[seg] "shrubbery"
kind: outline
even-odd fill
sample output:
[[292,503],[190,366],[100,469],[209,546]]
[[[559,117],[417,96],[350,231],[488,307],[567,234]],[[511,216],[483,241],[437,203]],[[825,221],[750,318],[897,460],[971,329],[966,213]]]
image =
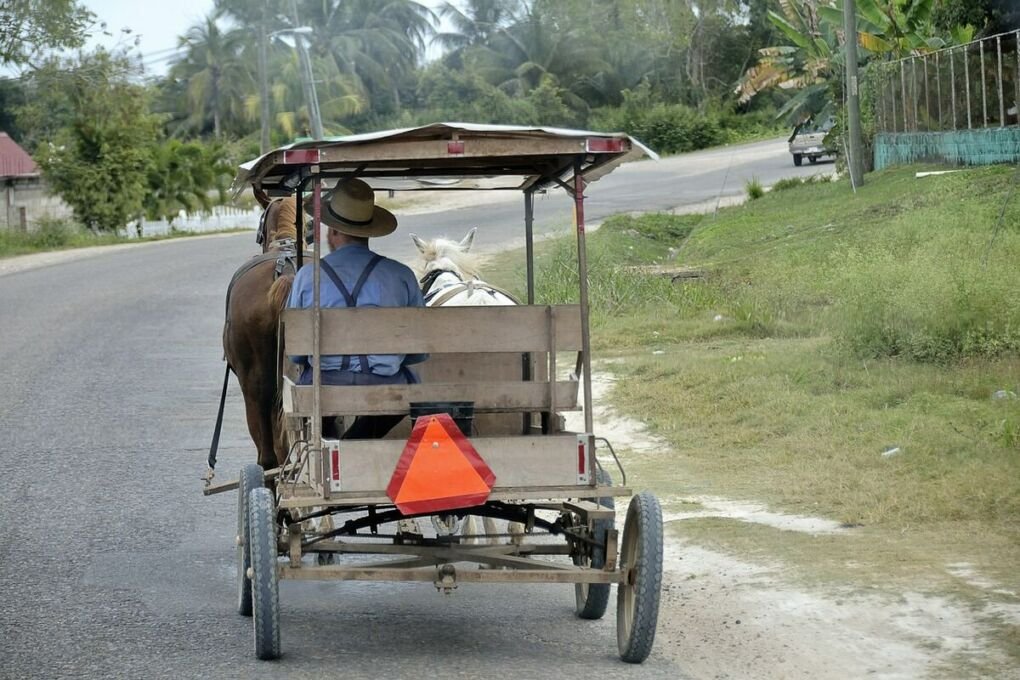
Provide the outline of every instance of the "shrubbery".
[[594,110],[589,120],[589,127],[595,130],[627,132],[660,154],[688,152],[721,144],[741,141],[772,134],[780,134],[783,130],[774,120],[773,113],[766,111],[741,114],[716,108],[701,112],[681,104],[668,104],[657,101],[649,86],[645,82],[635,90],[622,92],[624,100],[621,106]]

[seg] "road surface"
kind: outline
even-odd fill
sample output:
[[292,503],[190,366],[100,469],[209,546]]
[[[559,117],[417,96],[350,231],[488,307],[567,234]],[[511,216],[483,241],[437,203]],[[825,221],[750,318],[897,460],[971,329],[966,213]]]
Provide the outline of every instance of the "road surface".
[[[574,617],[572,588],[564,586],[462,586],[450,597],[439,595],[428,584],[281,584],[284,659],[267,665],[252,659],[250,621],[234,613],[234,494],[202,498],[200,480],[215,414],[223,368],[220,345],[224,291],[232,273],[256,248],[251,234],[179,240],[78,254],[50,266],[33,267],[31,258],[8,261],[0,269],[0,359],[6,367],[0,406],[2,487],[0,506],[0,678],[171,678],[346,677],[680,678],[685,670],[656,653],[639,669],[617,661],[613,607],[604,622],[581,622]],[[743,179],[754,174],[764,182],[832,167],[794,169],[783,144],[766,143],[632,165],[592,186],[589,218],[596,220],[614,212],[664,209],[743,191]],[[402,226],[426,237],[479,225],[482,245],[493,245],[510,233],[507,220],[518,223],[517,204],[498,202],[491,205],[407,218]],[[245,429],[239,392],[231,387],[218,469],[228,476],[255,457]],[[569,221],[566,201],[551,197],[540,203],[541,231]],[[411,242],[402,235],[379,241],[383,250],[402,257],[411,254]]]

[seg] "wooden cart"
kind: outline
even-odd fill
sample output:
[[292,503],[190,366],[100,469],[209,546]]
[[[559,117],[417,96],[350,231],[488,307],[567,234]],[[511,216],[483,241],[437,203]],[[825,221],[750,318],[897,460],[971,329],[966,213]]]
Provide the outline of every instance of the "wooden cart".
[[[253,616],[256,656],[269,660],[281,655],[278,579],[321,580],[424,581],[447,593],[463,582],[566,583],[575,585],[577,615],[586,619],[600,619],[607,609],[612,583],[617,585],[618,648],[623,661],[641,663],[651,652],[658,615],[662,561],[662,523],[659,502],[647,491],[631,498],[621,534],[615,520],[614,497],[632,496],[621,467],[619,485],[613,485],[596,454],[605,452],[620,466],[608,443],[593,432],[584,196],[586,185],[630,158],[654,154],[626,135],[555,129],[440,123],[426,127],[300,143],[271,152],[241,167],[234,189],[251,187],[272,197],[311,192],[316,226],[324,190],[341,178],[359,177],[377,190],[457,188],[484,177],[487,189],[522,191],[527,259],[527,305],[512,307],[322,309],[318,306],[320,242],[314,243],[314,306],[284,312],[281,331],[288,355],[309,355],[315,368],[311,386],[284,379],[283,402],[291,448],[283,467],[265,472],[255,464],[244,467],[238,482],[208,489],[208,493],[239,486],[238,551],[239,612]],[[532,225],[535,192],[561,188],[574,198],[578,252],[579,305],[535,305]],[[419,417],[409,438],[329,441],[321,437],[322,416],[405,414],[418,402],[467,402],[492,424],[467,438],[443,412]],[[317,361],[324,354],[408,354],[429,352],[421,385],[322,386]],[[458,520],[470,514],[522,524],[524,533],[498,543],[463,534]],[[559,413],[583,408],[583,432],[563,432]],[[386,527],[415,518],[434,517],[435,533],[422,521],[387,532]],[[341,557],[366,554],[384,556],[375,562]],[[573,353],[567,367],[557,361],[568,352]]]

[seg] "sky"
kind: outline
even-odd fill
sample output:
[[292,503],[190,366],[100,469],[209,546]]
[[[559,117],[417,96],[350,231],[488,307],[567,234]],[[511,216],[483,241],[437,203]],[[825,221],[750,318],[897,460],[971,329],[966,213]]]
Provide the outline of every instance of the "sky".
[[[167,70],[167,63],[177,45],[178,36],[184,34],[189,27],[202,20],[213,8],[213,0],[86,0],[82,3],[95,13],[99,22],[105,22],[112,36],[94,35],[89,45],[103,45],[108,47],[131,45],[137,36],[139,50],[143,56],[147,71],[155,75],[162,75]],[[436,9],[443,0],[422,0],[423,4]],[[123,28],[131,29],[131,34],[120,33]]]

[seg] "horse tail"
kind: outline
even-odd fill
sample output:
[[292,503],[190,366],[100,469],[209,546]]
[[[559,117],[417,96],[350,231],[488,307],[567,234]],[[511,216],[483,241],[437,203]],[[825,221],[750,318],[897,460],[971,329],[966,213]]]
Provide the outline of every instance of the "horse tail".
[[285,307],[290,294],[294,278],[293,274],[285,274],[276,279],[267,294],[267,299],[270,307],[273,311],[274,316],[278,318],[279,314]]

